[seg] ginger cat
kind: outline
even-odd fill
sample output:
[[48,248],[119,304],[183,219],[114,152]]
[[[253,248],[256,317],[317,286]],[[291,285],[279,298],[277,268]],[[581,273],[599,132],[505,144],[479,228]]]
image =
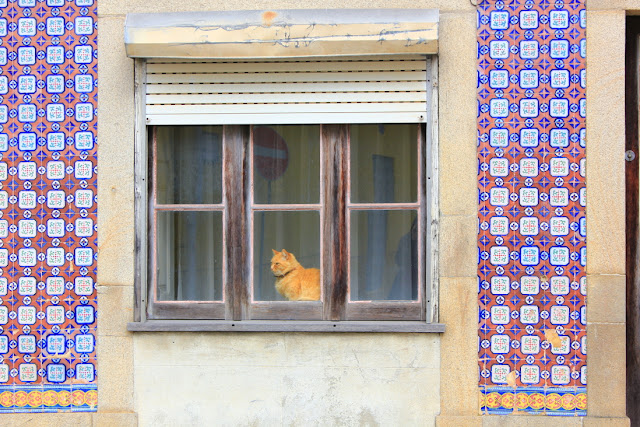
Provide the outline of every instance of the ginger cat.
[[280,252],[272,249],[274,254],[271,261],[271,270],[276,278],[275,287],[278,292],[290,301],[315,301],[320,299],[320,271],[316,268],[306,268],[302,267],[293,254],[284,249]]

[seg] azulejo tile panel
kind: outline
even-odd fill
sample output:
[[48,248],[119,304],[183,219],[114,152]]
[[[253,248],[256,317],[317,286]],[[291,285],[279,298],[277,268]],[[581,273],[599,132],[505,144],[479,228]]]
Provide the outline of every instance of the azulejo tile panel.
[[585,41],[586,21],[584,0],[483,0],[478,6],[478,111],[479,268],[479,384],[482,412],[489,414],[527,413],[571,416],[586,415],[586,329],[585,132]]
[[96,335],[97,314],[96,273],[97,165],[96,160],[97,102],[97,14],[95,0],[0,0],[0,412],[95,411],[97,406]]

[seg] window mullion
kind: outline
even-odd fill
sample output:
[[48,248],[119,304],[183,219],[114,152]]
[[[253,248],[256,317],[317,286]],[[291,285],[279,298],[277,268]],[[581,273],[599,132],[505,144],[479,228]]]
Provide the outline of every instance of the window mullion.
[[147,300],[146,317],[153,318],[153,306],[155,291],[157,284],[157,275],[156,271],[157,255],[156,241],[157,237],[157,226],[155,222],[155,198],[157,173],[156,160],[157,127],[151,127],[151,142],[150,140],[151,149],[148,153],[148,164],[151,165],[151,178],[148,182],[148,191],[149,197],[147,203],[147,220],[149,225],[148,232],[148,239],[147,246],[152,249],[148,254],[146,299]]
[[225,318],[229,320],[241,320],[247,317],[249,312],[248,299],[249,268],[248,263],[250,246],[247,214],[248,186],[248,158],[249,128],[245,126],[224,126],[223,134],[224,166],[224,197],[226,205],[225,216],[225,249],[226,253],[224,265],[226,271],[225,294]]
[[324,190],[322,195],[324,207],[323,223],[324,255],[323,260],[324,318],[328,320],[343,320],[345,315],[345,303],[347,292],[347,268],[346,213],[345,209],[346,201],[347,158],[346,151],[348,140],[348,125],[321,125],[321,145],[323,152],[323,159],[322,178],[324,182]]

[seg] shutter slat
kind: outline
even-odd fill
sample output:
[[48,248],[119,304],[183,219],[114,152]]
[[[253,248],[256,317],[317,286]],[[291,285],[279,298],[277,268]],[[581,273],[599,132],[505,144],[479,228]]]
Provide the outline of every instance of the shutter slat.
[[228,104],[206,105],[147,105],[147,111],[148,115],[215,114],[255,114],[262,113],[277,114],[312,113],[337,112],[342,114],[355,113],[398,112],[419,112],[423,115],[426,110],[426,102],[417,102],[415,103],[384,103],[328,104]]
[[259,73],[292,72],[362,71],[417,71],[426,70],[426,64],[424,60],[392,61],[321,61],[313,62],[309,61],[301,62],[280,61],[276,62],[244,62],[222,63],[215,62],[209,63],[151,63],[147,65],[147,74],[154,74],[206,73]]
[[425,92],[376,92],[372,93],[344,92],[340,93],[276,93],[220,94],[185,94],[147,95],[147,105],[158,104],[265,104],[288,103],[353,103],[358,102],[362,103],[401,102],[405,101],[418,102],[426,97]]
[[412,122],[423,121],[426,110],[426,56],[409,59],[380,58],[375,60],[250,61],[232,62],[155,62],[147,64],[146,112],[148,123],[157,124],[197,123],[204,124],[234,123],[239,124],[285,123]]
[[326,111],[319,111],[310,113],[291,112],[285,113],[266,113],[262,112],[234,114],[217,113],[213,114],[194,113],[183,116],[173,114],[161,115],[151,115],[147,124],[152,125],[224,125],[232,124],[237,125],[266,124],[270,125],[277,124],[281,125],[290,124],[319,124],[342,123],[411,123],[425,120],[414,112],[393,111],[383,112],[356,112],[350,111],[347,117],[344,112]]
[[310,83],[244,84],[147,84],[147,94],[201,94],[272,93],[305,93],[332,92],[336,93],[345,92],[395,92],[406,91],[417,92],[425,90],[424,82],[324,82],[320,83]]
[[[188,73],[178,74],[147,74],[147,84],[188,84],[221,83],[284,83],[307,82],[375,82],[386,81],[390,76],[388,72],[365,71],[337,71],[333,72],[301,73],[290,72],[282,73],[245,73],[211,74],[207,73],[199,74]],[[393,71],[393,78],[397,81],[414,81],[425,82],[425,70],[421,71]]]
[[[295,59],[289,61],[291,62],[342,62],[365,61],[387,61],[391,60],[390,55],[368,55],[355,58],[354,57],[336,56],[324,56],[320,58],[309,57],[305,59]],[[192,61],[182,58],[148,58],[146,62],[149,64],[156,64],[205,62],[210,63],[239,62],[243,63],[250,62],[259,62],[263,63],[268,62],[275,62],[272,60],[261,60],[239,59],[231,61],[232,60],[218,60],[214,59],[210,60],[204,60]],[[412,60],[414,61],[421,58],[415,54],[393,54],[392,60],[396,61],[405,60]]]

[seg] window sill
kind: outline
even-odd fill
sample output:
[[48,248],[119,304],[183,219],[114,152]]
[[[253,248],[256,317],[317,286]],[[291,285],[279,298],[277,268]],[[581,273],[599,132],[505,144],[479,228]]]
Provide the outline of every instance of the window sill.
[[427,323],[419,321],[345,321],[341,322],[321,321],[230,321],[186,320],[149,320],[144,322],[134,322],[128,323],[127,329],[132,332],[161,332],[165,331],[178,332],[304,332],[386,332],[409,333],[443,333],[446,325],[439,323]]

